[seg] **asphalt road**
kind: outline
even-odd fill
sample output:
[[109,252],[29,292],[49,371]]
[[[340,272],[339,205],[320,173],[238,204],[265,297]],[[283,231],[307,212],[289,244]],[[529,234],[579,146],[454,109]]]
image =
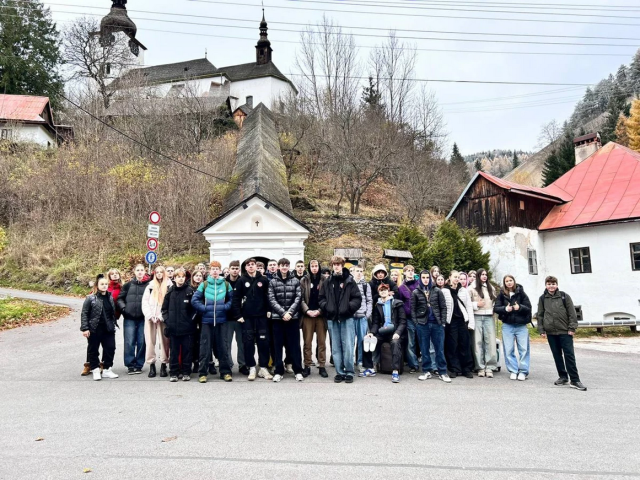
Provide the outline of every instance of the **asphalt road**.
[[[438,380],[419,382],[416,375],[403,374],[401,384],[392,384],[389,375],[357,380],[352,384],[335,384],[314,374],[299,384],[289,375],[279,384],[257,380],[251,383],[237,373],[229,385],[217,379],[203,385],[196,382],[171,384],[166,379],[124,375],[122,335],[119,331],[115,370],[121,378],[96,382],[80,375],[86,344],[79,331],[79,313],[56,322],[0,332],[0,479],[76,479],[219,478],[228,479],[367,478],[526,479],[549,478],[640,478],[640,356],[578,349],[578,365],[587,393],[551,385],[557,377],[547,345],[535,344],[532,350],[532,373],[526,382],[510,381],[504,370],[493,378],[456,379],[449,386]],[[32,294],[28,296],[79,308],[79,300]]]

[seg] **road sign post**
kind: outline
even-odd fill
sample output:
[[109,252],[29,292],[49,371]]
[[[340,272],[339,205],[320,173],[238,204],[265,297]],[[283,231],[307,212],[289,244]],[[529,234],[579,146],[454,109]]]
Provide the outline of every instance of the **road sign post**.
[[156,253],[152,251],[148,251],[145,257],[146,262],[150,265],[152,265],[156,263],[157,259],[157,255]]
[[149,215],[148,219],[150,223],[147,230],[147,240],[146,244],[148,251],[145,256],[145,260],[149,265],[149,274],[151,274],[151,266],[157,262],[158,258],[157,250],[159,245],[159,240],[160,228],[159,224],[162,219],[158,211],[152,211]]
[[153,238],[148,238],[147,243],[147,249],[150,251],[156,251],[159,245],[159,241],[157,239]]

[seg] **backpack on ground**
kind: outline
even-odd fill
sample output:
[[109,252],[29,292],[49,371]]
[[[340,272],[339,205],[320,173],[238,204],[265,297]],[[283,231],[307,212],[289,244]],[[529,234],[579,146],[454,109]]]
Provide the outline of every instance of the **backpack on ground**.
[[[380,373],[387,374],[392,374],[393,370],[393,359],[391,347],[391,343],[387,341],[382,343],[380,350],[380,362],[378,370]],[[403,374],[404,364],[404,352],[402,352],[400,365],[399,374]]]

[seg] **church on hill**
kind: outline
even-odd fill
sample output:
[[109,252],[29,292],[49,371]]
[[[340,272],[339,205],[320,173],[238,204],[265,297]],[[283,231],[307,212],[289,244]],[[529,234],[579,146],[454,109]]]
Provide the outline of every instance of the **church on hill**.
[[217,67],[206,58],[192,60],[176,63],[136,68],[128,71],[111,83],[110,88],[124,91],[130,88],[144,88],[149,97],[172,99],[186,94],[207,99],[212,106],[227,104],[236,119],[240,124],[252,109],[260,103],[273,110],[278,108],[280,100],[298,93],[296,87],[277,67],[273,62],[273,51],[268,36],[268,27],[263,12],[263,16],[259,26],[260,36],[255,48],[255,62],[221,67]]

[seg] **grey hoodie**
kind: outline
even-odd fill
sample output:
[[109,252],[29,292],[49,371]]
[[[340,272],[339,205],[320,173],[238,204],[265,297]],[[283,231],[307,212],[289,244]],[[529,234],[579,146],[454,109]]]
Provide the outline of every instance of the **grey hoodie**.
[[353,318],[367,318],[367,320],[371,320],[373,302],[372,298],[372,294],[371,287],[362,277],[360,281],[356,282],[357,285],[363,300],[359,309],[355,314]]

